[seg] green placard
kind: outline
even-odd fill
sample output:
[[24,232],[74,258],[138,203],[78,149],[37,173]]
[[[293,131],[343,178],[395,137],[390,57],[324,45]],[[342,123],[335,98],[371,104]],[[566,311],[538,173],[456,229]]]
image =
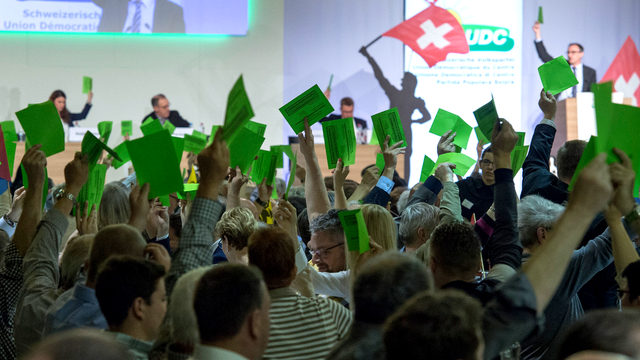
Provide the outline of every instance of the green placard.
[[581,171],[597,156],[598,152],[598,137],[594,136],[591,136],[590,139],[585,148],[580,159],[568,188],[569,191],[572,191],[578,178]]
[[435,172],[435,162],[432,161],[428,156],[424,156],[423,164],[422,167],[421,171],[420,182],[424,182],[429,176]]
[[132,127],[133,129],[133,124],[131,120],[125,120],[121,121],[121,134],[122,136],[126,136],[127,135],[132,136],[133,134]]
[[245,125],[245,127],[263,137],[266,131],[267,125],[251,121],[248,121]]
[[467,148],[468,141],[473,128],[457,115],[449,112],[443,109],[439,109],[429,131],[431,133],[440,136],[444,135],[447,131],[452,130],[452,133],[456,133],[456,137],[454,139],[453,144],[465,149]]
[[163,125],[163,129],[167,130],[171,134],[173,134],[176,128],[169,120],[166,120],[164,124]]
[[492,94],[492,100],[490,101],[473,112],[475,118],[481,131],[485,137],[485,138],[489,140],[487,143],[489,143],[492,136],[493,128],[499,116],[498,115],[493,96]]
[[110,148],[93,135],[90,131],[87,131],[84,137],[81,145],[81,149],[82,153],[88,155],[90,165],[96,164],[100,157],[101,152],[104,150],[108,152],[115,159],[119,161],[123,161],[120,157],[117,152]]
[[206,141],[207,139],[207,135],[200,132],[194,129],[191,135],[191,136],[196,137],[198,138]]
[[541,6],[539,6],[538,18],[538,22],[541,24],[545,23],[544,22],[543,13],[543,7]]
[[162,204],[164,206],[170,206],[170,194],[165,195],[159,196],[159,200]]
[[334,111],[334,109],[318,86],[316,84],[291,101],[286,104],[279,109],[280,112],[296,134],[298,134],[304,131],[304,118],[306,117],[310,126],[316,123]]
[[529,146],[516,146],[511,154],[511,168],[513,171],[513,176],[515,177],[522,167],[525,160],[528,152]]
[[16,142],[17,140],[17,136],[14,122],[10,120],[8,121],[0,122],[5,142],[5,147],[8,161],[9,165],[9,169],[11,177],[13,177],[14,166],[15,156],[17,146]]
[[389,146],[401,141],[403,142],[401,146],[403,147],[407,146],[404,132],[402,127],[402,123],[397,108],[394,108],[372,115],[372,119],[375,132],[379,145],[383,144],[388,134],[390,137]]
[[486,138],[482,132],[479,127],[475,127],[474,129],[478,142],[482,141],[485,145],[486,144],[490,143],[490,140]]
[[59,116],[56,108],[52,101],[48,101],[40,104],[34,104],[15,113],[26,135],[32,144],[42,144],[41,150],[48,156],[49,156],[65,151],[65,137],[62,122]]
[[439,156],[436,162],[430,175],[432,175],[440,164],[447,162],[457,165],[453,171],[456,175],[463,176],[467,173],[470,168],[475,165],[476,161],[468,156],[460,153],[447,153]]
[[287,146],[283,148],[284,153],[285,153],[291,162],[291,165],[286,190],[283,198],[288,201],[288,195],[291,188],[295,180],[295,174],[297,163],[297,154],[293,152],[290,146]]
[[96,205],[96,211],[99,207],[104,189],[107,166],[106,165],[100,164],[94,164],[89,166],[89,173],[87,181],[79,193],[78,197],[78,201],[74,211],[78,209],[82,211],[84,210],[85,202],[88,202],[88,213],[90,214],[92,206]]
[[[251,180],[258,184],[261,183],[264,178],[268,178],[271,167],[272,153],[266,150],[259,150],[257,154],[257,158],[253,162],[251,174]],[[275,169],[275,164],[273,168]]]
[[114,158],[112,162],[112,166],[116,169],[120,168],[121,166],[130,161],[130,158],[126,143],[129,141],[125,141],[117,146],[113,149],[118,155],[121,160],[118,160]]
[[361,209],[357,209],[355,210],[338,212],[345,235],[349,251],[359,251],[360,255],[370,249],[369,242],[369,236]]
[[356,147],[356,142],[353,118],[346,118],[323,122],[322,125],[325,143],[325,147],[329,169],[335,169],[338,159],[342,158],[343,166],[355,165]]
[[215,125],[213,126],[212,127],[211,134],[207,142],[207,146],[213,143],[213,141],[215,137],[215,135],[219,128],[221,128],[221,126],[219,125]]
[[83,76],[83,88],[82,92],[83,94],[87,94],[91,92],[92,90],[92,79],[91,77]]
[[228,96],[224,125],[224,137],[227,142],[231,142],[238,134],[239,130],[252,118],[255,116],[245,90],[243,80],[243,76],[241,75],[234,85]]
[[205,148],[207,144],[207,140],[197,136],[186,134],[184,136],[184,151],[188,152],[192,152],[197,155]]
[[539,75],[543,85],[544,90],[549,92],[552,94],[558,94],[578,84],[579,83],[573,71],[567,61],[563,56],[560,56],[542,65],[538,69]]
[[284,158],[283,154],[287,151],[284,149],[288,147],[290,151],[291,150],[290,145],[278,145],[274,146],[271,146],[270,148],[272,152],[276,152],[279,153],[278,159],[277,163],[276,168],[283,168],[284,166]]
[[101,140],[106,144],[107,144],[110,137],[110,135],[112,131],[113,122],[111,121],[104,121],[98,123],[98,129],[100,136]]
[[181,164],[183,155],[185,141],[184,138],[172,137],[171,139],[175,150],[177,159],[179,164]]
[[140,128],[143,134],[143,136],[147,136],[164,130],[158,119],[153,119],[149,116],[143,123]]
[[234,168],[238,165],[244,174],[245,173],[254,160],[260,149],[260,148],[265,140],[265,138],[246,128],[241,128],[234,140],[228,144],[230,156],[230,167]]
[[526,137],[526,133],[524,132],[517,132],[517,134],[519,138],[516,144],[516,146],[524,146],[525,139]]

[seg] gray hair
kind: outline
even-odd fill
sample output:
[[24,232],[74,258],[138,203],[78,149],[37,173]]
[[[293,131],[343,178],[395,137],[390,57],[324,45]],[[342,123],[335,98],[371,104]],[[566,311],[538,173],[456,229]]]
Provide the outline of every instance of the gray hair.
[[179,278],[171,295],[169,305],[167,317],[171,319],[171,336],[173,341],[185,345],[194,345],[199,343],[199,333],[196,314],[193,306],[194,300],[195,290],[201,278],[207,271],[211,269],[211,266],[204,266],[190,271]]
[[410,246],[416,243],[417,237],[418,229],[423,228],[426,234],[430,236],[430,235],[438,224],[439,220],[439,208],[425,203],[416,203],[406,208],[401,215],[399,230],[399,236],[406,245]]
[[121,182],[115,181],[117,182],[111,182],[105,185],[98,211],[98,229],[102,229],[104,226],[119,224],[126,224],[129,220],[131,212],[128,195],[126,188]]
[[305,198],[305,187],[303,186],[292,186],[289,192],[289,197],[298,197]]
[[522,199],[518,206],[518,227],[521,241],[524,248],[529,248],[535,244],[537,240],[537,229],[541,227],[550,230],[566,209],[560,205],[543,198],[537,195],[529,195]]
[[340,212],[335,209],[331,209],[326,213],[319,216],[310,222],[310,232],[312,235],[317,234],[323,232],[330,232],[337,236],[344,236],[343,229],[338,213]]
[[410,190],[408,189],[404,191],[403,191],[398,200],[396,205],[398,212],[398,214],[402,214],[403,212],[406,208],[409,200]]
[[287,184],[284,180],[280,178],[276,178],[276,191],[279,197],[286,192],[286,188]]

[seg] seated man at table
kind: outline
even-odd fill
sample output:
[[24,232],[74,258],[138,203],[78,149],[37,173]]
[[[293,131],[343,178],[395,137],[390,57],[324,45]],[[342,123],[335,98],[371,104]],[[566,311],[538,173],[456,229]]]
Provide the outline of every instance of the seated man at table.
[[166,97],[162,94],[158,94],[153,97],[151,101],[154,111],[144,117],[143,122],[150,117],[153,119],[158,119],[163,126],[166,121],[168,121],[176,127],[189,127],[190,123],[183,119],[178,112],[174,110],[170,110],[170,103]]

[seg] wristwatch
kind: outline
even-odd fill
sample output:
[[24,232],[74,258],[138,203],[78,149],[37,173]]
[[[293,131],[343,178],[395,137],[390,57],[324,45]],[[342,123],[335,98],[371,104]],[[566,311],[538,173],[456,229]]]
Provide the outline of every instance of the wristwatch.
[[56,201],[62,198],[65,198],[71,201],[73,204],[75,206],[77,202],[75,196],[72,194],[63,189],[62,189],[56,193],[54,197],[55,197]]
[[632,211],[628,214],[625,216],[625,220],[626,220],[628,224],[630,224],[634,222],[639,219],[640,219],[640,205],[636,205]]
[[264,207],[266,207],[268,203],[263,201],[258,197],[259,198],[256,198],[255,202],[261,206]]

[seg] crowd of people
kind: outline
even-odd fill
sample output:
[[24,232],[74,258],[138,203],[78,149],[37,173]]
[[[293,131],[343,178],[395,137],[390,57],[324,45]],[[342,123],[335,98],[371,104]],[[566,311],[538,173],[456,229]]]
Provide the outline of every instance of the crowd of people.
[[[519,138],[508,120],[496,119],[490,146],[479,150],[479,173],[463,180],[456,177],[453,163],[443,163],[425,181],[408,188],[395,171],[402,143],[380,145],[385,165],[380,171],[374,166],[363,172],[361,183],[347,179],[350,169],[339,161],[331,179],[323,178],[309,124],[298,138],[306,166],[295,171],[303,186],[292,187],[287,198],[264,182],[254,184],[238,169],[229,168],[230,153],[219,129],[210,145],[197,155],[199,185],[195,195],[180,199],[172,193],[169,207],[148,198],[149,184],[136,184],[135,175],[106,185],[99,209],[72,212],[89,172],[88,155],[79,153],[64,167],[65,184],[55,192],[53,207],[42,212],[46,157],[36,144],[21,159],[30,186],[0,196],[4,213],[0,221],[0,359],[45,359],[391,359],[487,360],[496,359],[640,359],[640,260],[634,241],[640,233],[640,209],[633,195],[636,178],[630,158],[622,151],[614,149],[619,161],[607,165],[607,154],[599,155],[580,171],[570,192],[569,187],[585,147],[584,141],[568,141],[557,154],[558,178],[548,170],[555,131],[556,99],[542,90],[539,103],[545,119],[536,127],[523,169],[522,195],[516,193],[510,155]],[[369,237],[369,251],[350,251],[339,213],[361,208]],[[446,133],[437,145],[439,154],[456,151],[451,142],[456,134]],[[75,220],[75,232],[66,231]]]

